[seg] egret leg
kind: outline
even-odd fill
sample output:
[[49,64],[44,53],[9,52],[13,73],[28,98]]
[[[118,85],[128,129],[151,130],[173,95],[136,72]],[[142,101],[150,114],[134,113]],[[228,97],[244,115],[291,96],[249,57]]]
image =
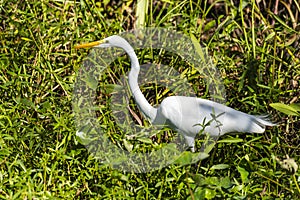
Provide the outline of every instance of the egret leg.
[[186,141],[186,142],[190,148],[192,152],[195,152],[195,141],[194,137],[186,136],[184,136],[184,137]]
[[206,144],[202,144],[200,151],[201,152],[209,153],[212,149],[214,146],[213,144],[217,144],[216,143],[217,138],[213,137],[209,139]]

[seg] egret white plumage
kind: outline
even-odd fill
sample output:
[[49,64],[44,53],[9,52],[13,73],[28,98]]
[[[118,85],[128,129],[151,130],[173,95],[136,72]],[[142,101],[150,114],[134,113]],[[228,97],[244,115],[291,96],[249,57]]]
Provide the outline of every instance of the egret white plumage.
[[133,96],[139,108],[146,117],[149,118],[152,124],[162,125],[166,124],[183,135],[187,143],[194,152],[194,146],[195,136],[201,131],[208,133],[212,136],[219,136],[227,133],[236,132],[261,133],[265,131],[266,126],[273,126],[275,125],[264,117],[251,115],[238,111],[224,105],[208,100],[195,97],[175,96],[166,97],[157,108],[151,106],[142,93],[138,84],[138,78],[140,67],[138,59],[131,45],[123,38],[119,36],[113,35],[102,40],[86,44],[79,45],[74,48],[80,48],[93,47],[97,48],[118,47],[123,49],[129,56],[131,63],[131,69],[129,73],[129,85]]

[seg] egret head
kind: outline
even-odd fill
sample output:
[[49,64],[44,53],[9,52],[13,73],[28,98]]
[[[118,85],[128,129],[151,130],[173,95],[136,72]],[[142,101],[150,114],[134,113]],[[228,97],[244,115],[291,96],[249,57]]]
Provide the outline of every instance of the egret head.
[[115,35],[108,37],[102,40],[89,43],[86,44],[82,44],[74,47],[77,49],[82,48],[92,47],[99,48],[116,47],[122,48],[126,50],[128,47],[128,46],[130,47],[129,43],[123,38],[119,36]]

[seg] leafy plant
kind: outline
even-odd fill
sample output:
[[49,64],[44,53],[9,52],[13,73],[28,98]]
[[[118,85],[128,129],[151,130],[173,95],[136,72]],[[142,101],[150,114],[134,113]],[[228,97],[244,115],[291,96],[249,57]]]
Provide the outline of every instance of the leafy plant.
[[293,104],[288,105],[281,103],[274,103],[270,104],[270,106],[279,111],[285,114],[295,116],[300,116],[300,104],[293,103]]
[[[137,5],[135,1],[96,1],[92,0],[78,1],[64,1],[58,0],[36,1],[1,0],[0,9],[0,161],[0,199],[189,199],[296,199],[300,196],[299,177],[300,148],[299,121],[299,105],[300,55],[299,46],[299,3],[295,1],[253,1],[221,0],[213,1],[193,0],[155,1],[149,0]],[[133,29],[137,24],[141,26],[160,27],[175,30],[192,37],[193,43],[199,51],[199,44],[206,49],[214,64],[219,69],[226,91],[226,104],[234,108],[251,114],[270,113],[273,108],[293,117],[285,118],[276,113],[272,117],[276,120],[281,119],[281,125],[268,130],[263,134],[223,135],[210,152],[210,156],[192,165],[179,166],[175,163],[157,171],[141,174],[124,172],[99,162],[78,140],[85,130],[76,130],[73,118],[71,102],[76,76],[90,50],[75,50],[74,45],[81,43],[102,39],[110,35]],[[87,80],[93,88],[99,88],[95,105],[103,111],[97,113],[99,123],[115,146],[132,151],[136,150],[145,151],[151,150],[168,141],[171,136],[168,131],[149,137],[126,138],[112,116],[111,101],[112,85],[118,85],[121,76],[126,76],[130,66],[125,55],[117,59],[98,80]],[[142,64],[153,62],[164,64],[173,68],[186,78],[197,96],[210,99],[209,88],[205,85],[204,77],[175,55],[167,56],[168,52],[137,50],[138,58]],[[166,96],[175,92],[154,84],[141,86],[143,94],[154,104],[160,102]],[[147,127],[148,122],[142,118],[133,100],[128,100],[130,108],[135,114],[135,120]],[[188,163],[194,159],[189,151],[178,158],[177,163]],[[296,102],[289,105],[271,102]],[[138,23],[135,16],[141,16]]]

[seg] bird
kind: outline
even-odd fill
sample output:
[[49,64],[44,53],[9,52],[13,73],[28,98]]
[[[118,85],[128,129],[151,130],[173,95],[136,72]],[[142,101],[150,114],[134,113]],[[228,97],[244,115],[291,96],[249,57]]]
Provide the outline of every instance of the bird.
[[90,47],[97,48],[103,48],[114,47],[123,49],[130,58],[131,68],[128,77],[129,87],[136,103],[139,109],[145,117],[149,119],[153,125],[167,125],[172,129],[181,134],[185,139],[186,143],[192,152],[195,152],[195,137],[201,130],[201,133],[207,133],[212,136],[215,137],[221,136],[227,133],[236,133],[240,132],[249,133],[263,133],[267,126],[275,126],[275,124],[268,119],[268,116],[259,116],[247,114],[224,105],[213,101],[197,97],[177,96],[170,96],[163,99],[160,105],[154,108],[147,100],[141,91],[138,82],[138,77],[140,69],[139,61],[133,48],[126,39],[117,35],[113,35],[101,40],[75,46],[75,49],[86,48]]

